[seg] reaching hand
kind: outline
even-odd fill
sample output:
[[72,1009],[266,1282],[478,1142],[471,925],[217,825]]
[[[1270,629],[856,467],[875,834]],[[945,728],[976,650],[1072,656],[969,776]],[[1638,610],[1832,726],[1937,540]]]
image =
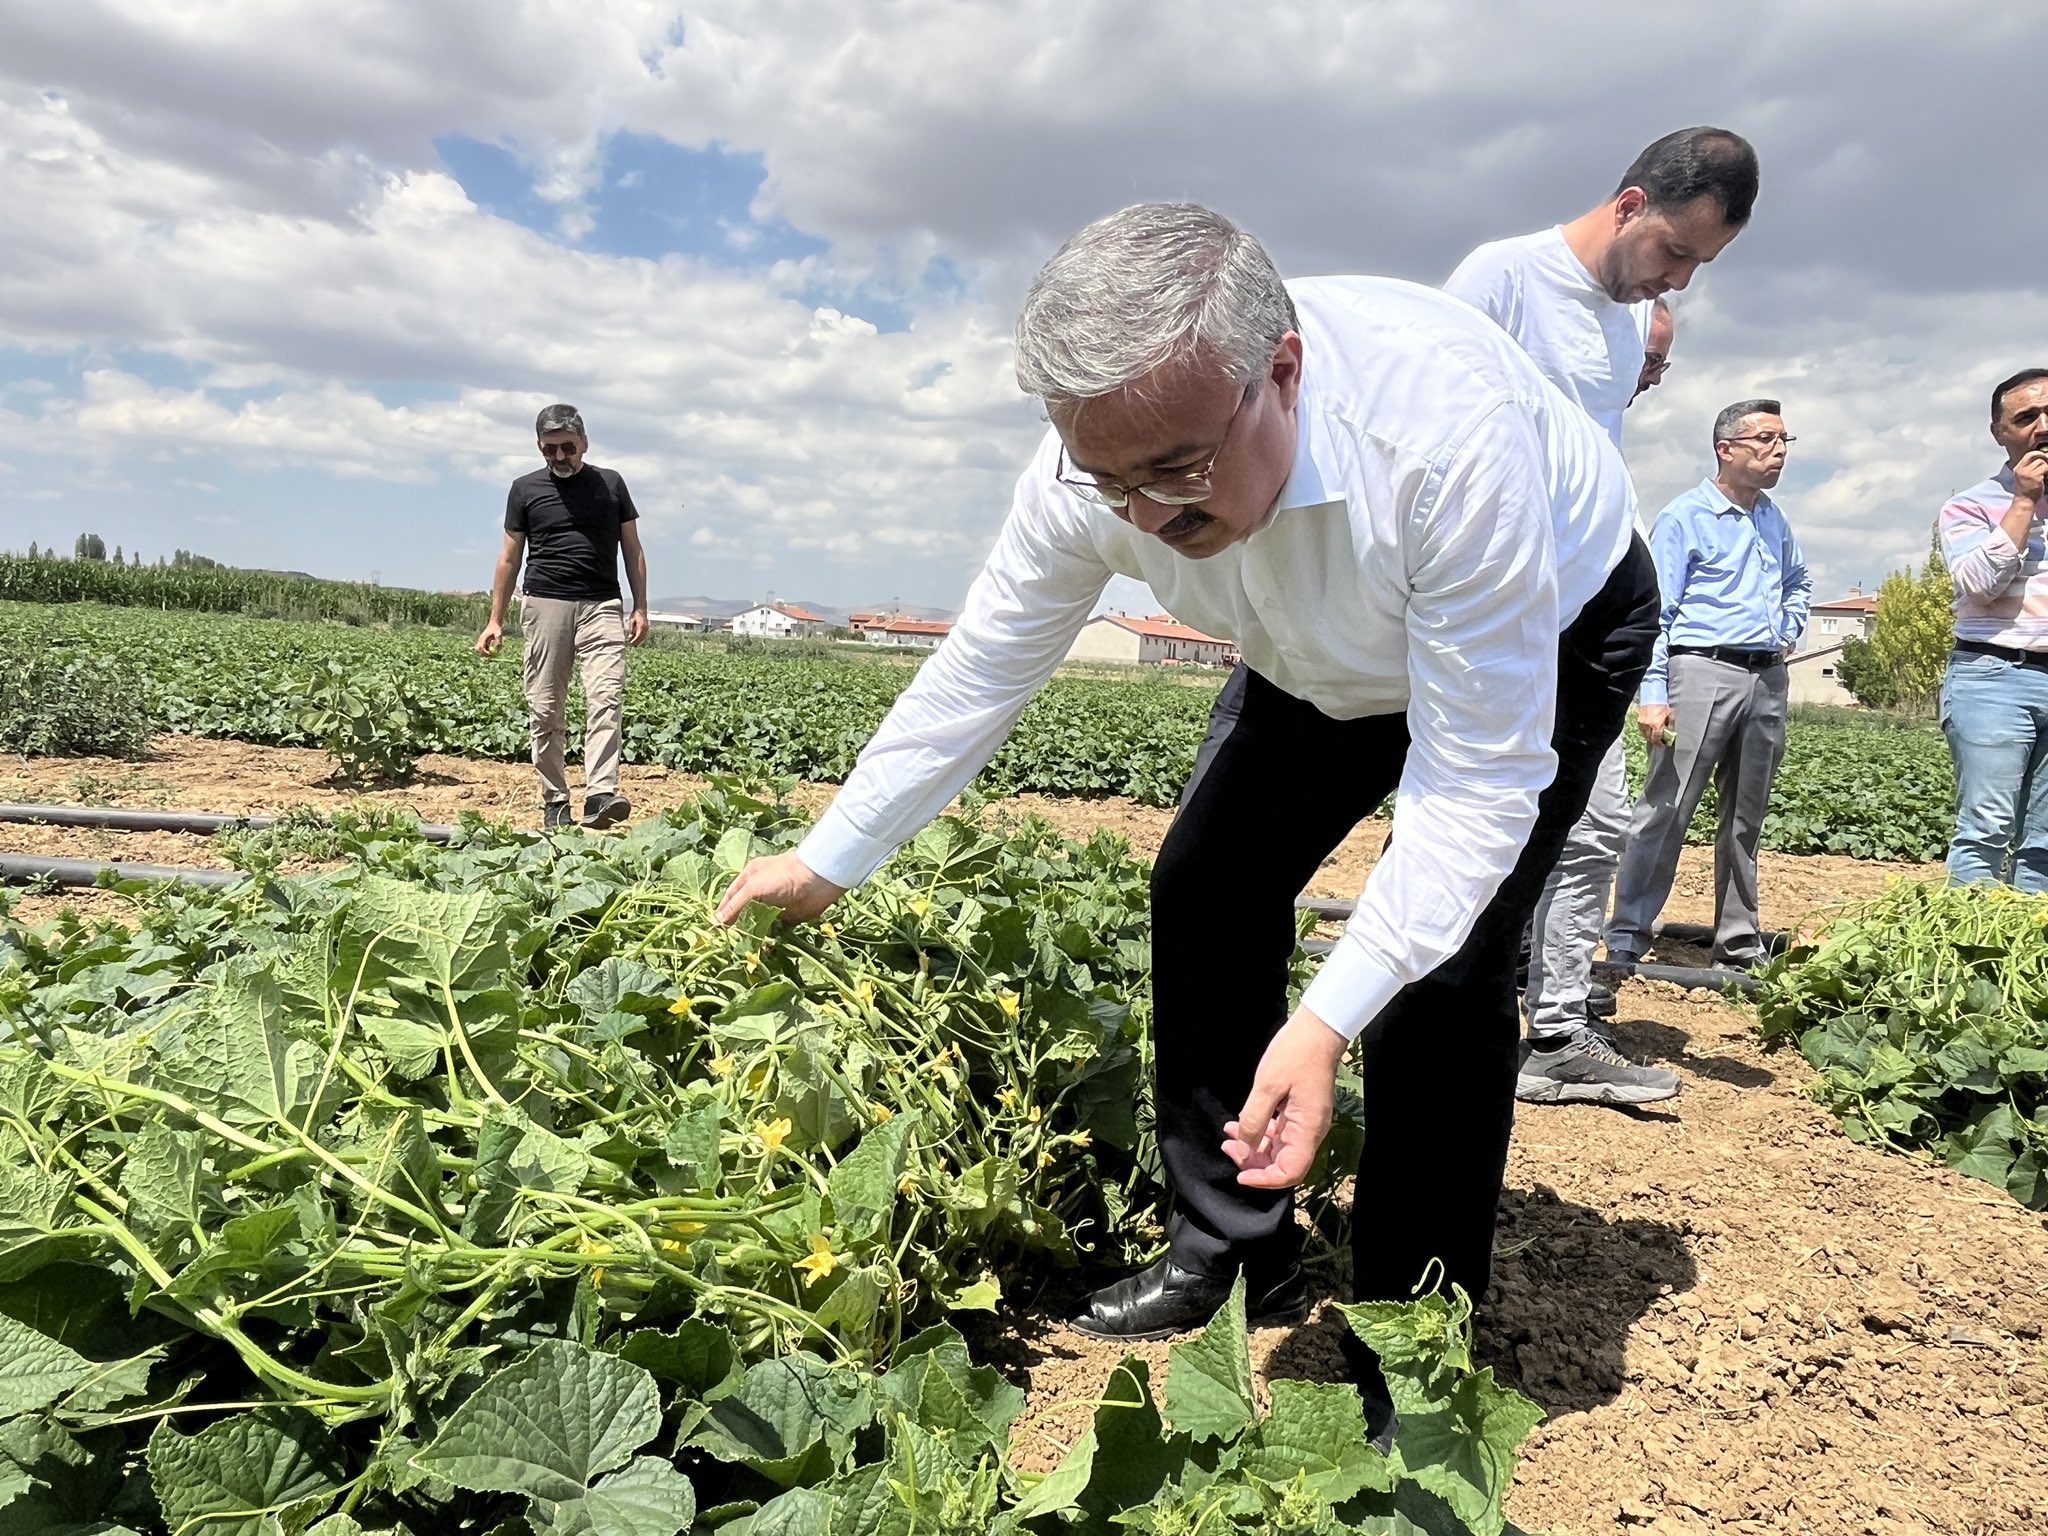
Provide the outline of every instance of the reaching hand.
[[1306,1176],[1333,1120],[1336,1070],[1348,1043],[1315,1015],[1300,1009],[1270,1042],[1260,1062],[1250,1095],[1237,1118],[1226,1124],[1223,1150],[1239,1168],[1238,1183],[1251,1187],[1282,1190],[1299,1184]]
[[715,914],[717,922],[730,925],[749,902],[758,901],[779,908],[785,922],[798,923],[817,917],[847,889],[823,878],[802,862],[794,852],[786,852],[752,860],[733,881],[721,899]]
[[1645,704],[1638,708],[1637,722],[1647,744],[1652,747],[1667,745],[1671,742],[1673,735],[1674,712],[1670,706]]
[[496,654],[502,643],[502,624],[494,620],[487,623],[475,644],[475,650],[480,655],[488,657]]

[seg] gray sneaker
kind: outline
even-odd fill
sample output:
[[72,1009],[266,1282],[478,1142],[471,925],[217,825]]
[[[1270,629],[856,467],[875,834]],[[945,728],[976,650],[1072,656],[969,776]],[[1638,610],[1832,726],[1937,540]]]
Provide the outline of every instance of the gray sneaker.
[[1676,1098],[1682,1085],[1678,1074],[1666,1069],[1636,1065],[1620,1054],[1606,1039],[1589,1030],[1556,1040],[1536,1040],[1526,1043],[1518,1071],[1515,1098],[1523,1103],[1585,1103],[1635,1106]]

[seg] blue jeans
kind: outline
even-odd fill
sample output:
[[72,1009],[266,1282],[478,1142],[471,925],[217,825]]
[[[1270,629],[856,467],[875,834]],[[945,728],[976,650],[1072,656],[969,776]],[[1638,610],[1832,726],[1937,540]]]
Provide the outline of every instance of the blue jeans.
[[1940,692],[1941,723],[1953,755],[1958,785],[1957,822],[1946,863],[1952,883],[2007,880],[2024,891],[2048,891],[2048,760],[2048,669],[2021,666],[2000,657],[1958,651],[1951,656]]

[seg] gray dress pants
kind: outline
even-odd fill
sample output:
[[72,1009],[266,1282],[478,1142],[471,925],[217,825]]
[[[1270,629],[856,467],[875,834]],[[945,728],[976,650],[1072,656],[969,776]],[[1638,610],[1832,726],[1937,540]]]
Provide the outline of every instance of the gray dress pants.
[[1758,909],[1757,852],[1773,780],[1785,749],[1788,675],[1782,662],[1758,672],[1703,656],[1671,656],[1668,684],[1677,743],[1651,749],[1646,781],[1632,821],[1618,879],[1607,941],[1609,954],[1641,955],[1649,946],[1652,929],[1668,897],[1687,830],[1710,778],[1718,790],[1719,822],[1715,861],[1716,905],[1714,959],[1749,962],[1763,959]]
[[1609,896],[1629,830],[1630,816],[1624,750],[1618,738],[1601,762],[1585,812],[1571,830],[1557,864],[1548,877],[1534,915],[1525,1000],[1531,1038],[1569,1034],[1587,1025],[1592,961],[1606,927]]

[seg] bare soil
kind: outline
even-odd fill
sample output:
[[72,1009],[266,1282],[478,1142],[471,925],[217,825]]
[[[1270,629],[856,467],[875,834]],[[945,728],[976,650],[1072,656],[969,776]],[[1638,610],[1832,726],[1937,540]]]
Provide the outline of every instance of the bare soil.
[[[1686,1087],[1676,1102],[1633,1113],[1584,1107],[1526,1107],[1519,1118],[1500,1219],[1495,1284],[1480,1315],[1481,1360],[1550,1411],[1523,1458],[1510,1513],[1530,1530],[1981,1536],[2048,1529],[2048,1225],[1994,1189],[1945,1170],[1850,1143],[1805,1092],[1811,1073],[1795,1055],[1762,1053],[1745,1012],[1715,997],[1632,980],[1621,990],[1620,1034],[1631,1054],[1678,1067]],[[430,757],[421,784],[359,796],[329,782],[319,753],[165,737],[153,760],[129,769],[95,761],[0,762],[0,800],[96,801],[232,812],[274,812],[299,803],[332,810],[359,799],[410,806],[425,820],[450,820],[464,808],[529,824],[538,811],[524,766]],[[996,1356],[1032,1393],[1021,1431],[1027,1454],[1048,1465],[1086,1424],[1086,1407],[1126,1351],[1074,1334],[1048,1296],[1003,1318]],[[1937,867],[1764,855],[1765,924],[1795,929],[1835,904],[1871,895],[1892,877],[1936,878]],[[204,839],[0,825],[0,849],[193,865],[219,862]],[[1005,810],[1038,812],[1073,834],[1109,826],[1145,856],[1156,852],[1171,814],[1132,803],[1016,797]],[[1262,1377],[1336,1377],[1336,1317],[1322,1308],[1304,1328],[1260,1331],[1254,1353]],[[1365,823],[1321,870],[1314,894],[1354,896],[1385,835],[1385,823]],[[1712,917],[1710,852],[1687,849],[1667,917],[1704,922]],[[628,767],[622,787],[642,814],[686,799],[700,784],[688,777]],[[16,915],[37,922],[68,903],[85,915],[119,915],[121,897],[23,897]],[[1135,1350],[1162,1375],[1166,1345]],[[1697,964],[1699,951],[1664,945],[1665,957]],[[805,804],[823,803],[830,789],[806,786]]]

